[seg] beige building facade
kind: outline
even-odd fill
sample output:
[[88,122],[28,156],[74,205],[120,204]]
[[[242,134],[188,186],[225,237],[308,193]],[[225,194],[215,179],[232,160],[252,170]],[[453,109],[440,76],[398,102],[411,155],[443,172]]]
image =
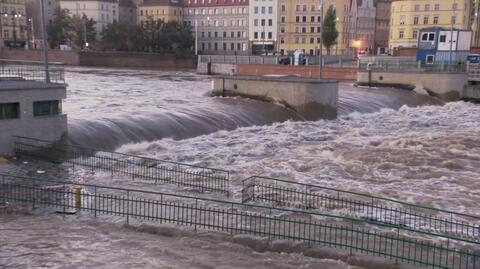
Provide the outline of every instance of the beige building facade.
[[433,27],[453,28],[465,30],[471,30],[472,0],[393,0],[391,8],[391,22],[389,42],[390,50],[401,47],[416,47],[418,42],[418,35],[421,29]]
[[[297,50],[303,50],[306,55],[318,55],[320,46],[321,15],[320,10],[320,0],[279,0],[278,17],[279,15],[279,39],[279,52],[285,54]],[[323,10],[325,15],[330,6],[336,7],[337,23],[337,29],[339,33],[337,44],[331,48],[331,53],[335,55],[346,54],[348,43],[348,39],[346,35],[350,0],[325,0]],[[327,53],[326,48],[324,48],[324,54]]]
[[147,0],[138,6],[137,17],[137,23],[141,24],[142,23],[147,21],[152,20],[156,21],[161,20],[165,22],[169,22],[173,21],[182,22],[183,20],[183,9],[178,0]]
[[24,47],[29,39],[29,27],[27,23],[28,19],[26,15],[26,11],[25,0],[2,0],[0,3],[0,14],[1,18],[0,25],[0,47]]

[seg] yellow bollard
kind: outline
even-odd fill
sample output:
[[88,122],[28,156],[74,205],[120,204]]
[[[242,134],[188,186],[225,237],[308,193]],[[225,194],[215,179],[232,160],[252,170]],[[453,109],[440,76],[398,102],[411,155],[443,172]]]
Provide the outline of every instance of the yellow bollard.
[[75,189],[75,204],[77,208],[80,208],[81,206],[81,195],[82,187],[77,187],[73,188]]

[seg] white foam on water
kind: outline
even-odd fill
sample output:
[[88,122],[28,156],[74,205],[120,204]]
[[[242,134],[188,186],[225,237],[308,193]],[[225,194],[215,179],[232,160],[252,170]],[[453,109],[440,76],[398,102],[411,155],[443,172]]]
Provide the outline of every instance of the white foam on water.
[[179,141],[168,139],[121,146],[119,152],[138,154],[150,157],[225,169],[235,171],[233,175],[234,184],[239,186],[241,180],[255,174],[287,179],[382,195],[418,203],[476,215],[480,215],[478,204],[480,200],[480,145],[480,106],[463,102],[454,102],[443,106],[403,107],[397,111],[390,109],[383,109],[379,112],[367,114],[353,113],[333,121],[303,122],[295,122],[289,121],[268,126],[243,127],[233,131],[220,131],[212,134]]

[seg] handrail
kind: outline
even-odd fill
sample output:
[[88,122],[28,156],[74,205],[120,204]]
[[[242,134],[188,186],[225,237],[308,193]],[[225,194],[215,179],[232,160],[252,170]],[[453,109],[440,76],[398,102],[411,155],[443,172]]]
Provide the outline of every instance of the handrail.
[[350,194],[381,200],[400,204],[411,207],[425,209],[435,211],[461,216],[467,217],[480,220],[480,216],[473,215],[442,209],[421,205],[414,204],[394,199],[357,192],[344,190],[328,187],[311,184],[298,182],[268,177],[255,175],[243,180],[245,182],[254,178],[266,179],[268,180],[281,182],[295,185],[299,185],[301,186],[321,189]]
[[[370,224],[378,227],[389,228],[393,228],[399,231],[411,232],[413,233],[436,237],[480,246],[480,242],[469,240],[464,238],[460,238],[432,232],[417,230],[402,226],[380,223],[368,220],[349,217],[309,211],[304,210],[275,207],[253,204],[248,204],[249,207],[268,211],[273,210],[283,212],[304,214],[312,216],[324,217],[342,220],[351,223],[357,223]],[[51,179],[43,179],[5,174],[0,172],[0,176],[4,179],[9,177],[17,179],[24,179],[38,182],[40,181],[61,184],[71,184],[71,185],[105,189],[148,194],[160,195],[164,197],[170,197],[186,199],[192,199],[196,201],[212,202],[232,206],[245,207],[247,204],[242,203],[211,198],[207,198],[161,192],[136,189],[130,189],[118,187],[111,187],[86,183],[79,183],[68,181],[63,181]]]
[[57,142],[22,136],[12,136],[16,138],[33,141],[53,144],[55,145],[68,147],[92,151],[93,153],[98,152],[102,152],[128,157],[132,157],[144,160],[151,161],[156,161],[168,163],[176,165],[185,166],[200,169],[206,169],[219,172],[230,173],[230,171],[216,168],[204,167],[196,165],[187,164],[166,160],[140,156],[124,153],[108,151],[101,150],[83,146],[73,145]]

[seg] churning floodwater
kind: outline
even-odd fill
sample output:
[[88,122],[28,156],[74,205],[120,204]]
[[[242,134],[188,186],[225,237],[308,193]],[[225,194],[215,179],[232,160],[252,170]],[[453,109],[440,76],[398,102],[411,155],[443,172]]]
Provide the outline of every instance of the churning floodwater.
[[[302,120],[301,116],[294,112],[278,105],[238,98],[228,98],[210,97],[211,81],[208,77],[185,71],[161,71],[71,68],[67,71],[68,97],[63,108],[69,117],[69,134],[73,142],[82,145],[111,150],[127,143],[135,142],[152,141],[164,138],[185,139],[222,130],[232,130],[242,126],[267,125],[288,120]],[[353,112],[365,113],[378,111],[382,108],[397,109],[404,105],[413,106],[442,103],[432,98],[419,95],[406,90],[356,88],[350,83],[340,83],[339,114],[343,115]]]
[[[294,112],[277,105],[236,98],[213,98],[208,95],[211,85],[208,78],[184,71],[141,71],[134,70],[70,68],[67,72],[68,97],[62,109],[69,115],[69,139],[77,144],[151,157],[230,170],[234,193],[232,199],[237,199],[242,179],[252,175],[262,175],[380,195],[475,215],[480,215],[480,119],[480,106],[463,102],[443,103],[435,99],[404,90],[356,88],[350,83],[340,83],[338,119],[307,122]],[[85,216],[4,215],[0,214],[0,268],[50,267],[55,268],[330,268],[353,268],[345,263],[327,259],[311,258],[281,250],[277,252],[256,251],[252,244],[241,244],[216,234],[206,233],[192,233],[174,228],[132,227],[116,221],[106,222],[95,221]],[[107,174],[88,174],[88,182],[109,184]],[[123,184],[121,179],[110,184]]]

